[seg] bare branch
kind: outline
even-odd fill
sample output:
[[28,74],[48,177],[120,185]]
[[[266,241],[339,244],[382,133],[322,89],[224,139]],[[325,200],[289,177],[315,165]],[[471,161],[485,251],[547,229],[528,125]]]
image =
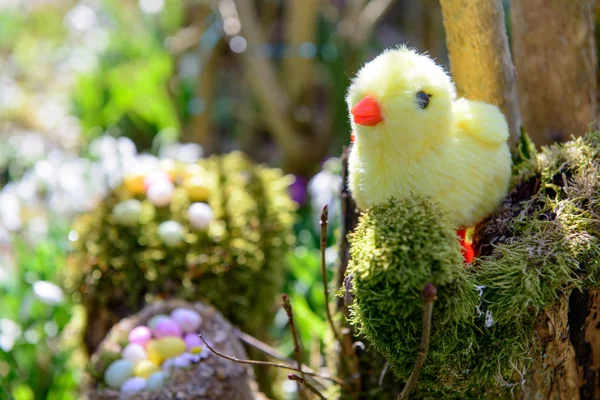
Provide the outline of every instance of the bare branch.
[[288,377],[289,380],[295,381],[302,385],[303,385],[320,398],[326,400],[326,399],[323,394],[318,391],[315,387],[308,382],[302,378],[295,374],[289,374]]
[[[283,303],[283,307],[287,314],[291,332],[293,338],[294,346],[293,350],[297,363],[298,369],[304,382],[305,375],[302,369],[301,352],[301,348],[297,330],[296,331],[293,315],[293,311],[288,294],[283,294],[282,297]],[[302,390],[300,390],[300,394],[304,395]]]
[[424,301],[422,335],[417,360],[414,368],[410,375],[402,392],[398,395],[397,399],[402,400],[408,399],[408,397],[413,390],[417,387],[418,378],[429,349],[429,345],[431,330],[431,326],[433,307],[437,293],[437,289],[432,283],[427,283],[423,291]]
[[[268,366],[278,368],[285,369],[293,371],[300,372],[300,370],[292,366],[284,364],[265,361],[260,361],[240,359],[233,356],[229,356],[219,352],[208,344],[200,332],[199,337],[211,352],[218,356],[240,364],[257,365]],[[347,387],[347,384],[341,379],[337,377],[322,374],[311,371],[303,371],[303,374],[331,381],[342,386]]]
[[343,346],[343,340],[333,320],[329,306],[329,296],[325,254],[327,245],[328,215],[328,206],[326,203],[322,209],[320,219],[321,233],[320,242],[321,264],[321,271],[323,287],[325,299],[325,307],[327,318],[333,333],[340,346]]

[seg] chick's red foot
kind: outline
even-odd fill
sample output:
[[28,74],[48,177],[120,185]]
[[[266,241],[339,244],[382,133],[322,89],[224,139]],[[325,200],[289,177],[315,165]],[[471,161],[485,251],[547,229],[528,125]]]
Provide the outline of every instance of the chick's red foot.
[[474,250],[471,243],[466,241],[466,229],[461,229],[456,231],[459,237],[459,241],[465,264],[471,263],[474,258]]
[[350,142],[353,143],[355,142],[355,136],[354,132],[351,132],[350,137]]

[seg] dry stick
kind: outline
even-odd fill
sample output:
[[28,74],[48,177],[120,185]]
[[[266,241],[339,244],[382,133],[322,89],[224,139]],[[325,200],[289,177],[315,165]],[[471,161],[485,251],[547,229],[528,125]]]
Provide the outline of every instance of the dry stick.
[[[293,317],[293,312],[289,297],[287,294],[282,294],[283,307],[287,314],[290,327],[294,343],[294,347],[293,349],[296,360],[297,361],[298,369],[303,380],[305,379],[304,373],[302,369],[300,341],[298,335],[295,325]],[[303,396],[305,396],[303,389],[298,392]]]
[[295,374],[289,374],[288,377],[289,380],[295,381],[303,385],[316,395],[321,399],[327,400],[322,393],[318,391],[315,387],[308,382],[302,378]]
[[[267,355],[284,362],[290,364],[295,361],[285,356],[269,345],[238,329],[234,329],[234,333],[236,337],[248,345],[251,346]],[[309,371],[314,373],[314,370],[308,366],[304,364],[302,364],[303,371]],[[320,386],[324,388],[326,387],[320,382],[314,381]]]
[[411,392],[416,388],[418,377],[428,352],[431,329],[432,314],[434,301],[436,300],[437,289],[432,283],[427,283],[423,291],[424,301],[423,322],[421,342],[419,348],[418,357],[414,367],[404,388],[397,398],[399,400],[406,400]]
[[320,218],[321,234],[320,242],[321,262],[321,271],[325,300],[325,307],[327,318],[336,339],[342,347],[344,342],[334,323],[329,306],[329,301],[328,284],[326,266],[326,257],[325,257],[327,242],[328,218],[328,206],[326,203],[322,209]]
[[[252,360],[240,359],[234,356],[229,356],[219,352],[208,344],[200,332],[198,335],[203,342],[211,352],[218,356],[240,364],[257,365],[267,366],[290,370],[300,372],[300,370],[292,366],[284,364],[265,361],[258,361]],[[312,371],[303,371],[304,374],[307,375],[320,378],[331,381],[347,388],[347,384],[341,379],[337,377],[320,374]]]

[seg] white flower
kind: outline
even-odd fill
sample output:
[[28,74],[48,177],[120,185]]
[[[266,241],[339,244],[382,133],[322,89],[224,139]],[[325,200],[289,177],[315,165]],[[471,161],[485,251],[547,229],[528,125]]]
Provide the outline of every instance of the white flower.
[[16,340],[21,334],[21,329],[20,325],[13,321],[9,319],[4,318],[0,320],[0,348],[5,352],[10,352],[12,349]]
[[36,296],[44,303],[52,305],[56,305],[62,303],[64,299],[64,294],[61,288],[55,284],[47,281],[38,281],[33,284],[33,290]]

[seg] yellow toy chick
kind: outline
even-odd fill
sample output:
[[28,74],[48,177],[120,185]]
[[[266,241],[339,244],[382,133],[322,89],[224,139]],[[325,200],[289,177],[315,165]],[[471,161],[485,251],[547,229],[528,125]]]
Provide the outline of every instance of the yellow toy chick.
[[507,141],[509,134],[505,117],[495,105],[456,98],[455,88],[448,74],[429,57],[403,46],[383,53],[363,67],[357,74],[348,90],[347,103],[351,114],[354,142],[349,159],[349,186],[359,208],[364,210],[393,196],[399,197],[412,193],[429,196],[447,210],[460,234],[464,237],[464,229],[472,226],[493,212],[507,194],[511,172],[511,156]]

